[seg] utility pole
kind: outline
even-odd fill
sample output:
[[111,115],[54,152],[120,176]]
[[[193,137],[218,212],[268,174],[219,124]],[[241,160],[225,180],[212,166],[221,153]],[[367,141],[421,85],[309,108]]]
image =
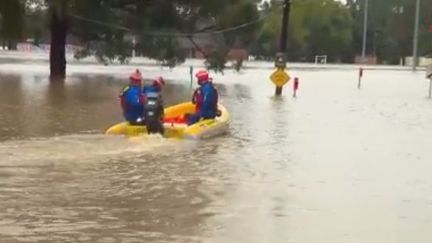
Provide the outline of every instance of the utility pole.
[[364,11],[364,15],[363,32],[363,36],[362,53],[362,60],[364,63],[366,56],[366,50],[367,34],[368,16],[368,0],[365,0]]
[[[284,58],[283,62],[287,62],[285,56],[287,43],[288,31],[289,19],[291,3],[291,0],[284,0],[283,9],[283,14],[281,28],[279,46],[279,53],[283,54]],[[276,86],[276,89],[275,94],[279,97],[282,93],[282,86]]]
[[412,70],[415,72],[418,64],[418,34],[419,26],[420,8],[420,0],[417,0],[416,3],[415,22],[414,32],[413,41],[413,63]]

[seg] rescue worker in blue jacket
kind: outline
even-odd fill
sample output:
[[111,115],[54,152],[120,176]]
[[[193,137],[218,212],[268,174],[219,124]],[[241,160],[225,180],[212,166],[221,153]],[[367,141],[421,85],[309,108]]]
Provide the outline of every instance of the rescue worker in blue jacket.
[[218,107],[218,93],[216,89],[213,85],[210,79],[208,72],[204,70],[201,70],[195,75],[200,86],[194,93],[192,101],[196,106],[196,112],[193,114],[187,116],[188,124],[191,125],[197,122],[202,119],[213,119],[219,115]]
[[164,113],[164,107],[161,93],[162,89],[165,84],[165,80],[161,77],[157,77],[159,78],[154,79],[152,85],[148,85],[143,87],[143,93],[145,97],[144,108],[144,123],[146,126],[148,134],[158,133],[163,135],[164,133],[163,121]]
[[142,89],[142,76],[139,70],[135,70],[137,71],[129,77],[130,83],[124,88],[119,96],[125,120],[129,122],[132,125],[142,125],[144,118],[144,107],[145,97],[142,92],[141,87]]
[[162,90],[165,85],[165,81],[162,77],[158,77],[153,80],[151,85],[144,85],[143,89],[143,93],[147,93],[152,92],[158,93],[160,94]]

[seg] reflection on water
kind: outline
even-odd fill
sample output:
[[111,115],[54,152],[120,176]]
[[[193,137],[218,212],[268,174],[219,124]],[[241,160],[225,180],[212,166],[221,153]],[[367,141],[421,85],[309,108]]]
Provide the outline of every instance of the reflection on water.
[[[229,134],[212,140],[198,141],[167,140],[157,136],[142,138],[107,137],[102,134],[106,128],[122,119],[117,97],[126,80],[108,76],[73,75],[63,84],[49,85],[44,75],[0,75],[0,242],[261,242],[430,242],[432,238],[429,232],[432,225],[432,191],[430,145],[432,141],[432,113],[430,101],[423,97],[427,87],[422,75],[408,72],[368,71],[361,91],[357,90],[355,73],[341,70],[293,71],[292,75],[301,77],[298,99],[291,98],[291,86],[286,87],[282,98],[273,98],[273,88],[268,80],[268,70],[257,70],[239,74],[227,72],[224,76],[215,75],[215,79],[223,103],[231,113],[232,122]],[[164,93],[167,105],[188,100],[191,94],[189,84],[172,78]]]

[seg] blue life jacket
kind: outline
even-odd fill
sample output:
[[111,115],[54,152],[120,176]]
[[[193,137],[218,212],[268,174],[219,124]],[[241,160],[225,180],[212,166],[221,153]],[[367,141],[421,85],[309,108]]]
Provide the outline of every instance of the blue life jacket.
[[157,87],[153,85],[145,85],[143,88],[143,92],[144,94],[152,92],[159,93],[161,92],[160,88]]
[[217,114],[218,97],[218,93],[211,82],[205,82],[200,88],[200,95],[202,95],[202,104],[200,108],[198,111],[203,118],[215,118]]
[[124,118],[129,122],[136,122],[138,119],[143,118],[144,115],[143,96],[141,92],[141,88],[139,86],[127,85],[122,91],[120,95],[121,103],[123,111]]

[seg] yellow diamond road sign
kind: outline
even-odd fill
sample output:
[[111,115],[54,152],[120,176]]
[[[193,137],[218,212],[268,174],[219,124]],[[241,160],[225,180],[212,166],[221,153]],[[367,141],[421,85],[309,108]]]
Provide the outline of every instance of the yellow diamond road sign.
[[276,86],[281,87],[287,83],[290,79],[290,77],[283,69],[279,69],[275,71],[270,77],[272,81]]

